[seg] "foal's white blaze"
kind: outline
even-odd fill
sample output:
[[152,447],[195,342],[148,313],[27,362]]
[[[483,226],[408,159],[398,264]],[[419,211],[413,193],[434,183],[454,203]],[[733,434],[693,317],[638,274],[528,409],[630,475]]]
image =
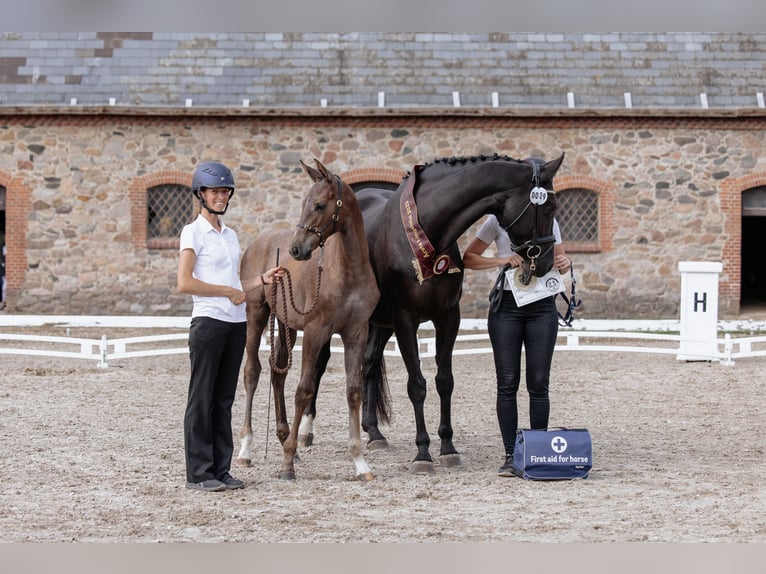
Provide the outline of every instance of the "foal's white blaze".
[[239,459],[251,460],[251,447],[253,438],[251,434],[246,434],[241,440],[241,445],[238,456]]

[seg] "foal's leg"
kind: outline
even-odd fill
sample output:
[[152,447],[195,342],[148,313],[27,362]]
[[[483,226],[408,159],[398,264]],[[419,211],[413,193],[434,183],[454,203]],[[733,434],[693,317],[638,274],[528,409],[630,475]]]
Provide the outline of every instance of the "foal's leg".
[[355,466],[356,478],[363,481],[373,480],[373,474],[364,457],[361,439],[360,410],[362,399],[361,367],[366,341],[368,326],[366,320],[362,325],[358,326],[349,333],[341,335],[344,346],[344,357],[346,376],[346,391],[349,415],[349,451]]
[[314,394],[309,405],[304,412],[300,424],[298,432],[298,443],[299,447],[307,447],[313,445],[314,433],[314,423],[316,416],[316,404],[321,378],[325,372],[331,355],[331,340],[329,340],[321,349],[317,360],[314,390]]
[[[294,422],[287,436],[283,443],[284,459],[279,472],[279,479],[290,480],[295,479],[295,470],[294,466],[297,448],[297,434],[302,414],[308,406],[314,394],[315,376],[315,368],[321,347],[330,335],[326,333],[312,333],[304,330],[300,379],[295,392]],[[318,346],[314,341],[321,341]]]
[[248,304],[248,312],[246,350],[247,357],[245,362],[243,383],[246,395],[244,422],[240,435],[240,449],[234,464],[241,466],[250,466],[252,462],[252,403],[262,368],[258,355],[262,332],[268,316],[268,308],[260,308],[255,304]]
[[[271,381],[274,394],[275,417],[276,423],[276,434],[278,439],[283,446],[290,432],[290,428],[287,419],[284,391],[285,383],[287,372],[281,372],[275,371],[272,367],[271,374]],[[280,371],[286,370],[289,356],[292,352],[297,334],[295,329],[289,329],[290,339],[290,345],[288,346],[285,331],[285,325],[279,320],[279,334],[275,357],[275,362]]]
[[451,420],[451,400],[454,387],[454,380],[452,366],[452,354],[460,323],[460,312],[459,307],[455,307],[446,314],[434,322],[436,338],[436,357],[437,371],[435,379],[436,388],[440,398],[440,423],[438,433],[441,439],[440,460],[444,467],[462,466],[462,461],[460,455],[453,445],[453,430]]

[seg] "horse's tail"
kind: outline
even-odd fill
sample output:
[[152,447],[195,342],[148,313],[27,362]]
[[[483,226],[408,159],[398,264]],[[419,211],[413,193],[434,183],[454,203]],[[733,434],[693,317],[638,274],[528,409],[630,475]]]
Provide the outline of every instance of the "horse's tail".
[[379,363],[379,368],[372,370],[369,374],[374,380],[375,385],[377,389],[375,408],[379,422],[390,424],[391,407],[390,396],[384,359],[382,355]]

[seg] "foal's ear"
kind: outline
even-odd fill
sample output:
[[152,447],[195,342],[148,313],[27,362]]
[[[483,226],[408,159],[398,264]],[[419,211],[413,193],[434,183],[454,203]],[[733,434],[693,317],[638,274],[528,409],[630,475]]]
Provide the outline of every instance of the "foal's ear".
[[314,161],[321,174],[323,178],[329,181],[332,181],[333,177],[332,173],[317,159],[315,157]]
[[307,165],[301,160],[299,160],[301,165],[306,173],[310,176],[313,181],[316,182],[320,179],[322,179],[322,174],[314,168]]

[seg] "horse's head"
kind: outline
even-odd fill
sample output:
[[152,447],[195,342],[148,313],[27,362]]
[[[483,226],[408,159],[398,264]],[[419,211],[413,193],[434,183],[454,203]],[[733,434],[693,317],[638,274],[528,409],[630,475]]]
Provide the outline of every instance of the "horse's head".
[[317,170],[300,161],[301,165],[314,182],[303,200],[302,211],[295,235],[290,248],[290,253],[297,261],[309,260],[314,249],[322,247],[327,239],[343,227],[344,215],[341,209],[343,203],[341,196],[348,186],[337,176],[333,174],[319,161],[315,159]]
[[514,251],[523,257],[522,272],[522,281],[528,283],[531,276],[543,276],[553,267],[554,253],[553,221],[556,210],[556,203],[552,182],[554,176],[563,162],[563,153],[558,159],[547,162],[538,158],[528,158],[520,164],[526,167],[525,180],[517,188],[518,192],[510,194],[499,219],[501,225],[507,232],[514,247]]

